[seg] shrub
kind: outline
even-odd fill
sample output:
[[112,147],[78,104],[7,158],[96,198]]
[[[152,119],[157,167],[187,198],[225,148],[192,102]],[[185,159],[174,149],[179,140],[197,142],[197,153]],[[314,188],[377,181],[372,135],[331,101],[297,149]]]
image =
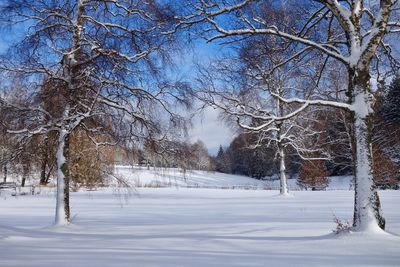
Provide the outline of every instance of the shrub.
[[315,190],[325,190],[329,183],[329,179],[326,177],[330,175],[326,170],[323,160],[308,160],[303,162],[297,182],[300,188],[306,189],[310,188],[314,191]]

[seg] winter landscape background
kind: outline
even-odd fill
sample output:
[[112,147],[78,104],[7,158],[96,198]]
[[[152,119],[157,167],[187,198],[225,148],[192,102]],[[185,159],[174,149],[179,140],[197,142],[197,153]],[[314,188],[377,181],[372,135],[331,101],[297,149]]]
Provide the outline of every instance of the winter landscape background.
[[398,210],[400,181],[400,0],[395,0],[288,0],[10,0],[0,0],[0,266],[340,266],[400,266],[400,214]]

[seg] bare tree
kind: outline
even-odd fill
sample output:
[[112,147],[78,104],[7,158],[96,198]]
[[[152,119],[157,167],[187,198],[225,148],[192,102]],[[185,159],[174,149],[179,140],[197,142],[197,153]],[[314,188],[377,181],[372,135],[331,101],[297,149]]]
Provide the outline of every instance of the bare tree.
[[[288,12],[294,14],[293,18],[298,20],[294,28],[286,28],[284,22],[278,23],[264,19],[260,14],[277,4],[272,1],[257,1],[245,0],[240,2],[232,1],[219,1],[201,1],[190,15],[183,17],[180,27],[184,27],[203,22],[207,23],[206,37],[209,41],[222,39],[226,42],[231,42],[260,35],[281,38],[290,42],[296,47],[295,52],[278,65],[301,59],[310,50],[318,52],[328,61],[338,61],[346,68],[348,76],[348,84],[346,92],[349,102],[334,101],[330,99],[317,99],[275,96],[283,102],[300,104],[304,108],[311,105],[323,105],[347,110],[353,114],[355,159],[355,195],[353,229],[357,231],[365,231],[375,227],[385,228],[385,222],[380,210],[380,202],[376,187],[373,181],[371,141],[372,135],[373,93],[370,82],[373,67],[381,73],[384,66],[399,67],[399,62],[389,45],[393,35],[400,32],[400,24],[398,15],[399,5],[398,0],[382,0],[373,2],[358,0],[347,1],[321,0],[298,2],[282,2]],[[278,121],[284,117],[273,120]]]
[[[56,224],[68,224],[70,220],[69,195],[70,167],[69,143],[71,134],[79,127],[87,130],[91,140],[98,146],[111,145],[111,143],[97,140],[95,133],[101,130],[101,125],[94,127],[87,122],[94,118],[99,122],[111,117],[115,127],[121,129],[121,137],[129,137],[138,140],[150,136],[156,139],[163,136],[163,130],[178,127],[182,120],[171,102],[185,102],[185,93],[176,86],[161,79],[161,65],[167,61],[173,39],[165,30],[173,19],[171,9],[154,1],[102,1],[92,0],[58,1],[38,0],[40,1],[19,0],[6,2],[1,8],[1,19],[12,28],[21,23],[25,28],[28,24],[27,35],[19,42],[10,48],[12,56],[2,58],[0,65],[6,76],[18,73],[23,76],[25,85],[33,95],[37,95],[44,83],[51,83],[50,94],[58,97],[59,107],[51,112],[46,109],[41,101],[31,101],[29,106],[22,108],[3,99],[2,103],[15,112],[20,112],[19,118],[26,117],[29,122],[22,124],[11,122],[7,124],[8,133],[19,135],[28,140],[37,135],[46,135],[53,131],[57,133],[56,169],[57,177],[57,185]],[[30,114],[21,114],[21,110],[27,110]]]
[[[231,119],[237,122],[237,126],[243,131],[257,137],[248,148],[255,149],[262,146],[273,146],[276,152],[280,181],[280,195],[287,195],[289,191],[287,183],[286,170],[286,158],[287,150],[295,151],[301,158],[311,160],[325,160],[328,156],[323,154],[321,150],[307,140],[320,133],[307,125],[309,107],[298,105],[289,105],[279,98],[299,93],[294,88],[298,76],[310,76],[304,69],[304,63],[274,68],[275,64],[280,62],[287,51],[287,44],[281,42],[279,46],[262,39],[256,39],[241,47],[238,59],[224,58],[200,70],[200,76],[198,80],[201,88],[199,98],[206,103],[220,109]],[[301,118],[296,118],[302,112]],[[308,90],[304,90],[309,94]]]

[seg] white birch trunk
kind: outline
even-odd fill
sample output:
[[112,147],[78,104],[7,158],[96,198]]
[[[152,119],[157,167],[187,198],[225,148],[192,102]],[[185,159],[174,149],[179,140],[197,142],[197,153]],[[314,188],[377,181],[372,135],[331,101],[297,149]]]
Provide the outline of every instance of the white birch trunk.
[[67,175],[67,160],[65,156],[68,149],[67,145],[68,134],[66,130],[61,130],[59,134],[59,139],[56,157],[57,157],[57,185],[56,200],[56,204],[55,225],[66,225],[70,223],[69,198],[69,183],[65,180],[68,179]]
[[[280,183],[280,195],[284,196],[289,194],[288,189],[286,174],[285,152],[284,149],[282,142],[283,136],[282,131],[283,131],[282,127],[283,127],[282,123],[278,123],[277,126],[278,130],[277,135],[277,151],[279,159],[279,163]],[[284,116],[284,109],[283,102],[278,99],[277,102],[277,111],[279,116]],[[283,93],[280,87],[278,87],[277,92],[278,96],[282,96]]]
[[287,195],[289,194],[287,182],[286,171],[285,156],[284,149],[280,146],[279,145],[278,152],[279,156],[280,172],[280,195]]
[[[373,170],[372,145],[371,141],[372,137],[372,101],[367,93],[363,89],[363,93],[358,93],[355,98],[354,108],[355,144],[355,195],[354,216],[353,227],[355,231],[374,231],[385,228],[385,221],[381,213],[379,196],[373,178]],[[356,91],[360,92],[359,88],[356,87]]]

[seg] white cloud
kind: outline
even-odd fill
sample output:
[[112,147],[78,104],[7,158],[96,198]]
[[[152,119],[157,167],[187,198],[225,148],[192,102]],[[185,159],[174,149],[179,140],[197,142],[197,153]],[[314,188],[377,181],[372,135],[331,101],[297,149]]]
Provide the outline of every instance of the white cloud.
[[226,146],[230,144],[234,136],[234,131],[227,126],[224,122],[219,119],[219,111],[212,108],[208,107],[200,114],[196,116],[193,120],[193,128],[189,132],[189,137],[192,142],[199,140],[203,141],[207,147],[210,153],[214,155],[216,154],[220,145]]

